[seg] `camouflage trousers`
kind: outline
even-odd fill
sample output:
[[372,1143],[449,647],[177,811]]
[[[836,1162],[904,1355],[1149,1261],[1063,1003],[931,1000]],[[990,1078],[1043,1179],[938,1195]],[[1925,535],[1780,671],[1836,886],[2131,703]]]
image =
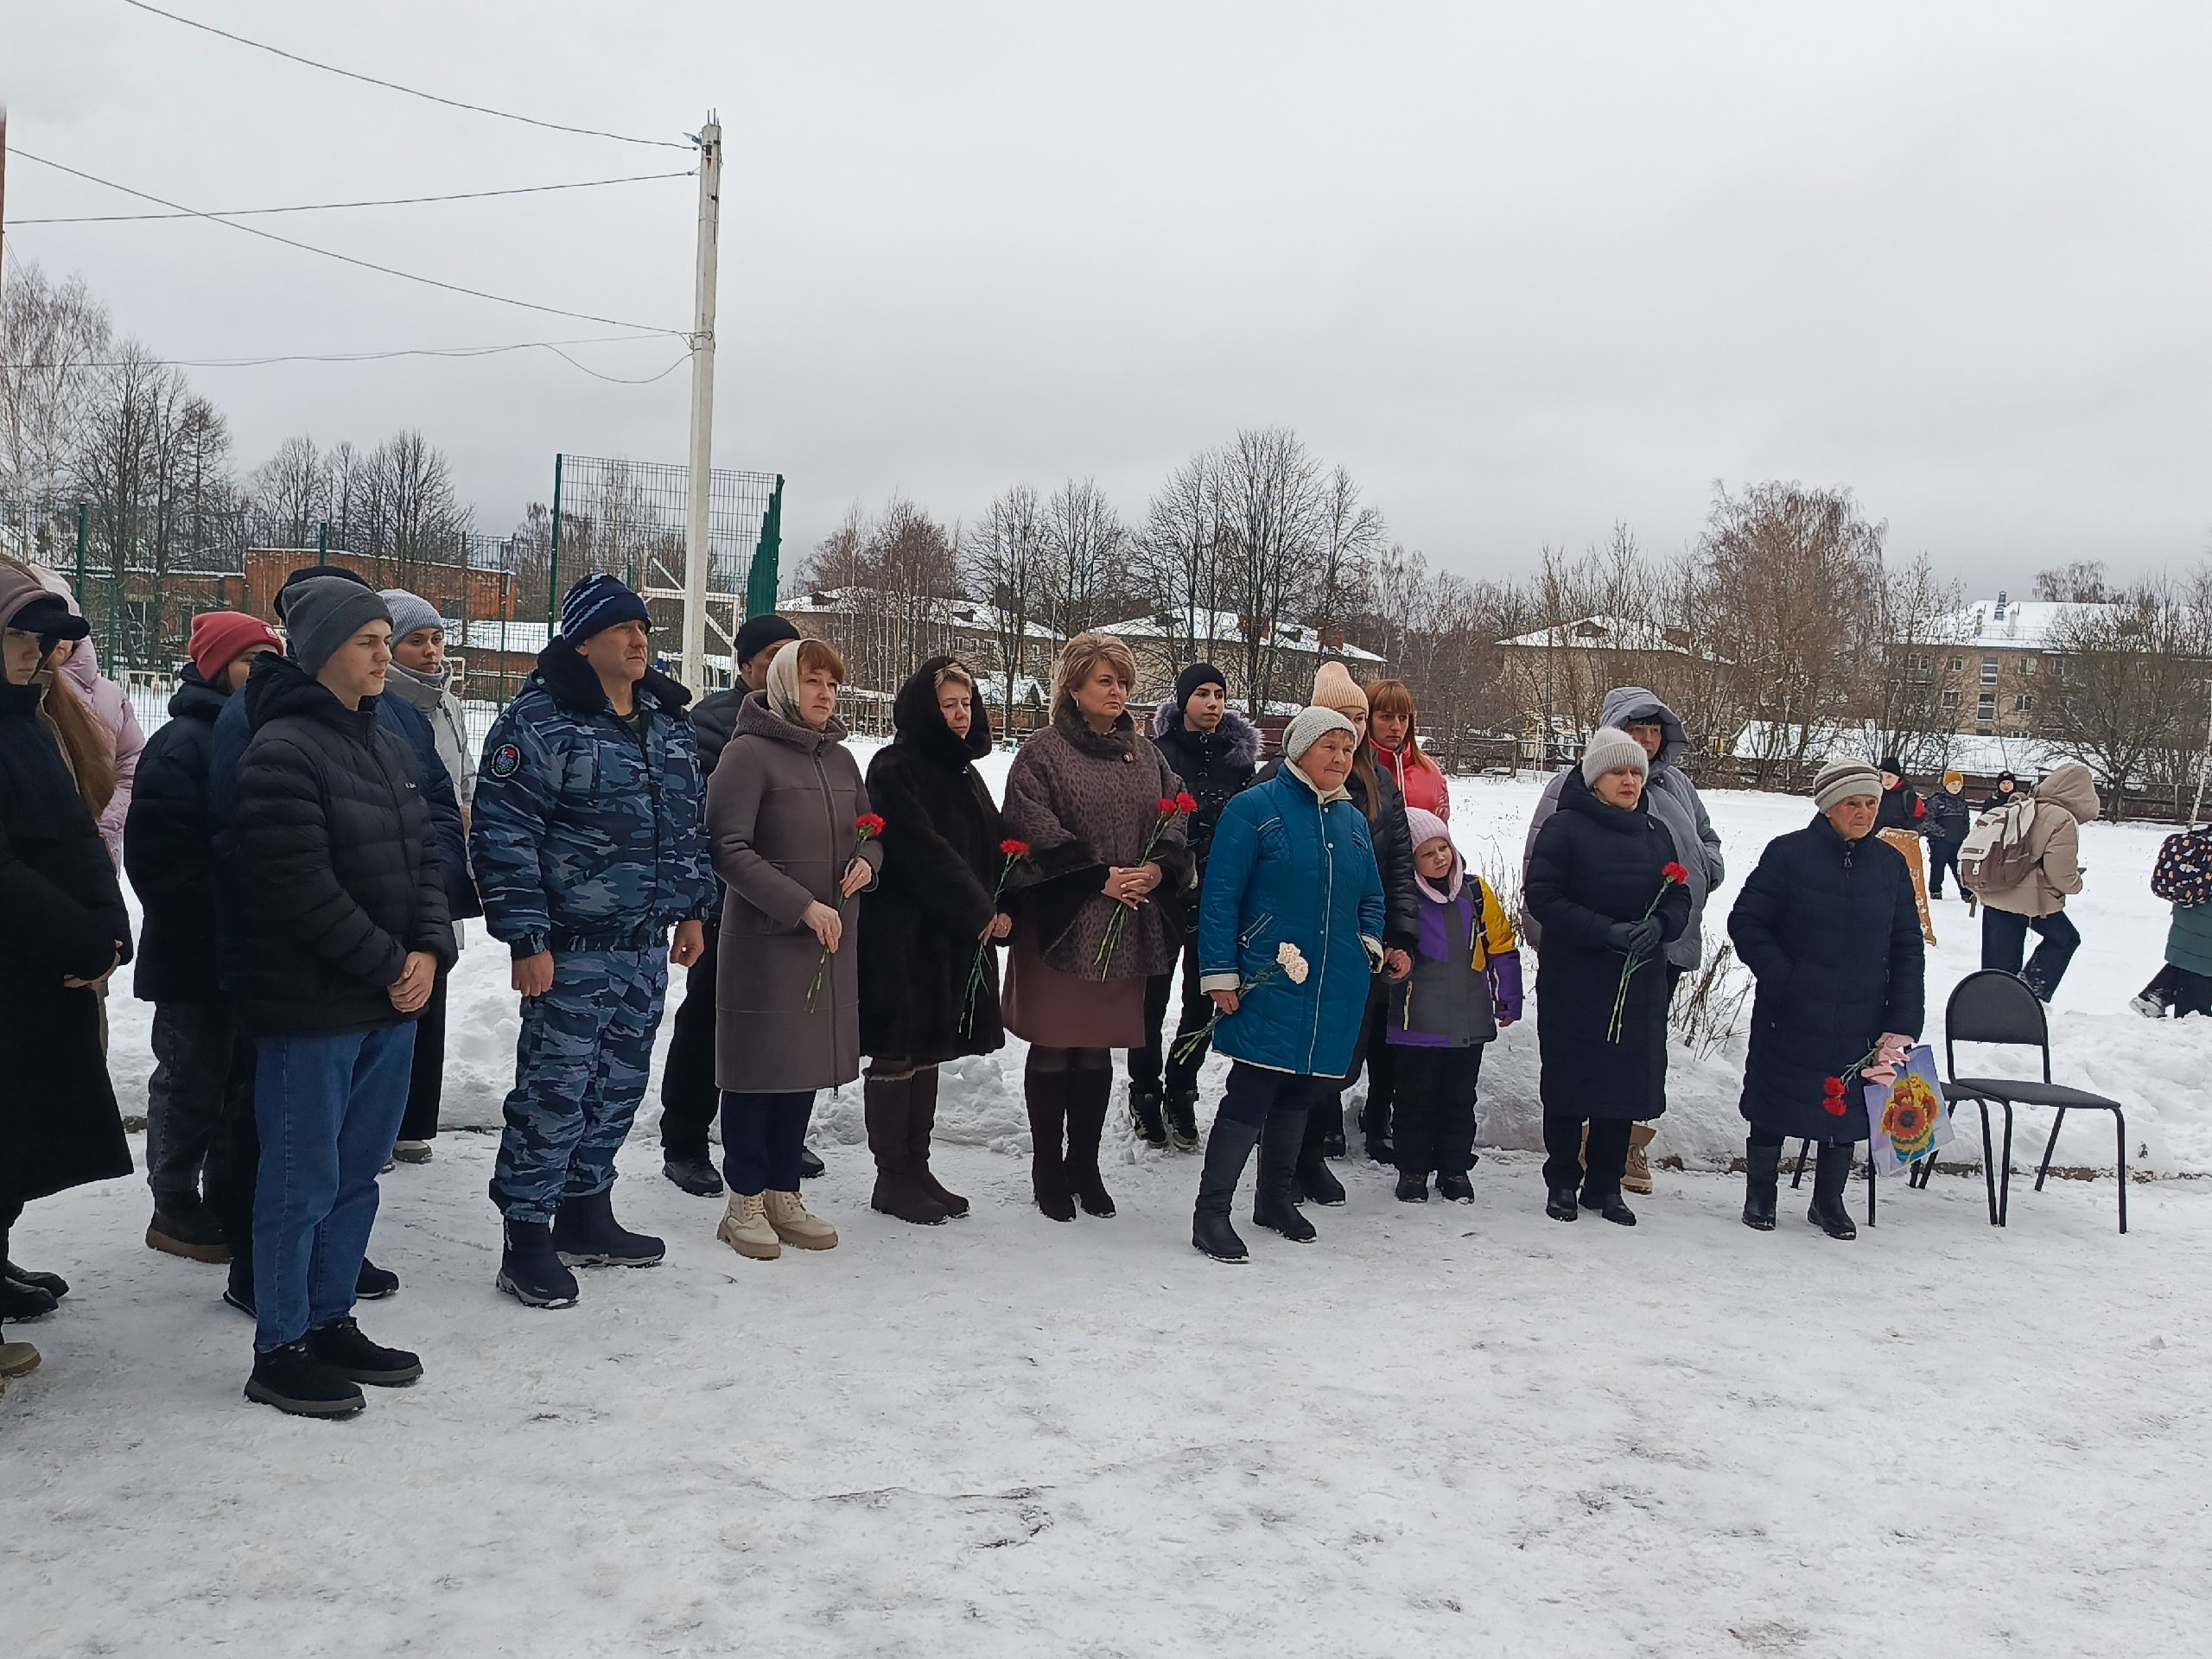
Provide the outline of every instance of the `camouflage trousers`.
[[615,1157],[626,1138],[646,1085],[655,1033],[662,1017],[668,965],[664,944],[638,950],[556,951],[554,983],[546,995],[523,1001],[516,1087],[505,1097],[503,1137],[489,1191],[502,1215],[515,1221],[550,1222],[563,1199],[605,1192],[615,1179]]

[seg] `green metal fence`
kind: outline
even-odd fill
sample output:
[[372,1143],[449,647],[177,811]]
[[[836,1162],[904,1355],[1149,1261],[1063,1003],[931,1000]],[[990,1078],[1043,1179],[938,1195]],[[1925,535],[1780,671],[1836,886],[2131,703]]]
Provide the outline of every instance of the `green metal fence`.
[[[565,454],[556,455],[551,531],[552,580],[546,617],[552,620],[561,591],[579,576],[595,570],[618,575],[646,598],[659,648],[672,658],[681,639],[690,469],[685,465]],[[717,468],[711,474],[709,498],[707,650],[711,684],[729,683],[728,658],[736,629],[747,616],[772,608],[778,594],[784,481],[782,475]]]

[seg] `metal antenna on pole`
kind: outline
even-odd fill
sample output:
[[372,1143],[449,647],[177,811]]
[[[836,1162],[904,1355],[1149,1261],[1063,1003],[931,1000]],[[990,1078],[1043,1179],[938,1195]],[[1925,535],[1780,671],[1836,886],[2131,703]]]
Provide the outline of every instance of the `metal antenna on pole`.
[[705,644],[711,500],[711,454],[721,130],[713,111],[697,137],[700,150],[695,326],[691,339],[691,399],[682,658],[683,681],[696,691],[705,690]]

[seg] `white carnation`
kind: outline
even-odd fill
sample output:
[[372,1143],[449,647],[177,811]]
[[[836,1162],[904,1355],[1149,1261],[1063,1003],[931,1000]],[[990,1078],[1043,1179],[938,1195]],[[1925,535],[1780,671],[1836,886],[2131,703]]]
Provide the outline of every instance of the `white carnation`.
[[1276,957],[1277,962],[1293,984],[1303,985],[1309,975],[1309,965],[1294,944],[1285,942],[1279,946]]

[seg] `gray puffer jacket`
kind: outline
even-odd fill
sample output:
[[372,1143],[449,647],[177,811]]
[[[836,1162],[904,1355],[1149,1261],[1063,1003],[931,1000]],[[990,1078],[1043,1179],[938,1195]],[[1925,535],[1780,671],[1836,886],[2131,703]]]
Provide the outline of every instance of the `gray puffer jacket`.
[[[1645,795],[1651,814],[1669,830],[1681,862],[1689,872],[1690,921],[1680,937],[1664,948],[1664,958],[1672,965],[1691,970],[1702,965],[1702,917],[1708,895],[1724,883],[1726,873],[1720,842],[1694,784],[1680,768],[1679,760],[1689,746],[1685,727],[1673,710],[1646,687],[1624,686],[1609,690],[1602,702],[1600,726],[1623,729],[1630,721],[1657,721],[1663,731],[1660,754],[1651,762]],[[1548,783],[1533,815],[1524,845],[1523,880],[1539,830],[1557,809],[1566,772],[1562,772]],[[1540,926],[1524,912],[1520,922],[1524,942],[1541,950]]]

